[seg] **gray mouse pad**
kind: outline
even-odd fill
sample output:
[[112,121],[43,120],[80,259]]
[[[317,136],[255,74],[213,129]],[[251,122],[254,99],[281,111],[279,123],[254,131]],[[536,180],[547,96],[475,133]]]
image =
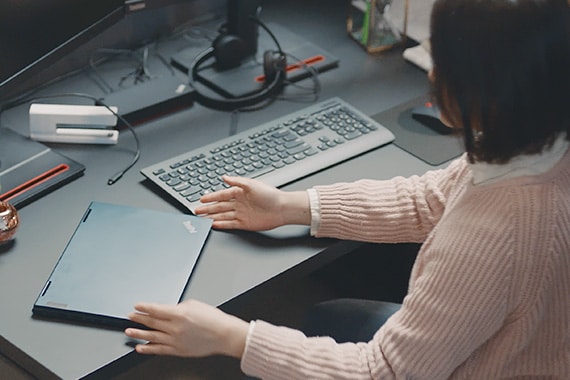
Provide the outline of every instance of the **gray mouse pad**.
[[422,104],[429,99],[427,95],[416,98],[375,115],[371,117],[380,123],[390,130],[395,136],[394,144],[413,155],[431,165],[436,166],[461,155],[464,151],[461,138],[456,135],[443,133],[424,124],[412,118],[412,109]]

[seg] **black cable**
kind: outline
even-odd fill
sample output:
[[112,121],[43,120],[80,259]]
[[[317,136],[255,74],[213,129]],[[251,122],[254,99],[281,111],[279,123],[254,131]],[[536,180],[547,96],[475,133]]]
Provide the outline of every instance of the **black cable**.
[[[314,101],[318,100],[320,94],[321,88],[320,82],[317,70],[306,63],[302,60],[289,53],[284,52],[279,42],[276,37],[266,24],[257,17],[255,16],[249,16],[254,21],[266,31],[270,37],[274,42],[280,54],[291,57],[292,58],[308,72],[312,79],[314,85],[313,89]],[[234,135],[237,131],[238,124],[238,120],[240,115],[240,108],[232,111],[230,118],[230,136]],[[250,109],[241,109],[241,111],[250,111]],[[292,84],[294,82],[288,82]]]
[[[120,89],[125,88],[124,84],[127,80],[132,78],[132,84],[135,85],[154,79],[149,69],[149,46],[144,46],[141,50],[133,49],[100,48],[90,56],[89,66],[99,82],[106,87],[103,91],[108,94],[116,91],[101,75],[94,60],[97,56],[97,54],[118,55],[125,55],[135,60],[136,65],[132,71],[122,76],[119,80],[118,85]],[[171,72],[174,76],[174,72],[164,58],[159,56],[161,61]]]
[[250,19],[254,21],[266,31],[277,47],[278,51],[280,54],[284,54],[284,53],[278,40],[276,37],[266,24],[257,17],[253,16],[249,16]]
[[140,157],[140,141],[132,125],[122,116],[115,111],[101,100],[92,95],[80,93],[59,93],[61,94],[43,95],[32,98],[21,100],[12,104],[14,106],[25,103],[32,103],[38,100],[50,98],[67,97],[77,97],[89,99],[93,101],[97,105],[105,107],[108,110],[122,122],[130,131],[135,139],[136,149],[135,154],[130,164],[110,177],[107,182],[108,185],[112,185],[119,181],[124,175],[124,174],[134,166]]
[[[318,71],[313,67],[309,65],[305,62],[299,58],[295,56],[290,53],[286,53],[286,55],[294,59],[296,63],[302,65],[303,69],[307,71],[311,77],[313,81],[313,94],[315,97],[314,101],[318,100],[321,90],[321,86]],[[295,85],[300,88],[307,89],[301,86],[295,84]],[[294,84],[292,81],[288,81],[289,84]]]
[[274,34],[266,24],[259,18],[254,16],[250,16],[250,19],[256,22],[259,26],[263,28],[274,42],[277,47],[279,53],[284,56],[288,56],[292,58],[306,70],[309,74],[313,80],[314,86],[314,94],[317,101],[321,89],[320,82],[318,76],[318,72],[312,67],[302,60],[289,53],[284,52],[278,40]]

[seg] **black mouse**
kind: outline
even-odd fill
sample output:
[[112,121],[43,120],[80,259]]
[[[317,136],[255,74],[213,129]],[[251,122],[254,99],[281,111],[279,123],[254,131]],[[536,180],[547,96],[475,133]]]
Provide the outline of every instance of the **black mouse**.
[[441,121],[440,116],[440,112],[438,107],[431,102],[426,102],[419,106],[413,108],[411,112],[412,118],[424,125],[437,132],[441,134],[451,134],[453,131]]

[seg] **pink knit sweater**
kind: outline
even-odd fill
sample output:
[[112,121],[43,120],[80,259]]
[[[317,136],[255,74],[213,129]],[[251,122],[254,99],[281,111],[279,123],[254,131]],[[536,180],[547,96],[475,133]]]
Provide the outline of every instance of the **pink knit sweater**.
[[321,219],[318,236],[377,242],[423,242],[411,275],[408,294],[400,311],[391,317],[370,342],[338,344],[328,337],[308,338],[296,330],[256,321],[250,333],[241,365],[246,374],[265,379],[485,379],[570,379],[570,154],[566,154],[553,168],[540,175],[509,178],[489,184],[473,185],[472,172],[464,157],[452,163],[445,169],[429,172],[424,175],[383,181],[368,180],[317,187],[320,204]]

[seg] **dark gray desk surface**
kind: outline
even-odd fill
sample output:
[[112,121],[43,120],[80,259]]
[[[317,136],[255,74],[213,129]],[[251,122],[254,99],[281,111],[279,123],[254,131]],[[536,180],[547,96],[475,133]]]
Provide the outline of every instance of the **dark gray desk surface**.
[[[122,132],[117,146],[52,144],[54,148],[87,166],[85,176],[19,210],[22,222],[13,246],[0,247],[0,336],[0,350],[40,377],[59,377],[67,379],[101,375],[107,369],[132,361],[136,357],[122,332],[32,319],[31,307],[89,201],[98,200],[179,213],[180,208],[167,198],[163,197],[144,181],[139,169],[174,155],[225,136],[229,133],[230,114],[194,106],[188,110],[136,127],[141,143],[142,155],[137,165],[112,187],[106,184],[107,179],[131,160],[133,140],[128,132]],[[319,76],[322,87],[321,100],[334,96],[339,96],[368,114],[373,115],[427,92],[428,82],[425,73],[403,60],[398,50],[377,56],[370,56],[346,35],[344,2],[339,0],[321,8],[314,2],[269,2],[263,14],[265,20],[282,24],[340,58],[340,67]],[[213,231],[189,285],[186,297],[193,297],[219,306],[276,276],[301,275],[353,249],[357,244],[326,239],[320,240],[308,237],[308,228],[292,226],[264,233],[253,233]],[[303,189],[316,184],[355,180],[363,177],[383,179],[399,175],[421,174],[432,167],[391,144],[287,186],[286,189]],[[240,114],[238,129],[242,130],[304,107],[309,103],[282,99],[261,111]],[[16,109],[3,114],[2,124],[28,135],[26,109]],[[98,91],[90,81],[77,85],[82,79],[76,78],[59,85],[66,89],[83,92]],[[293,100],[296,89],[288,88],[285,96]],[[310,79],[302,84],[310,87]]]

